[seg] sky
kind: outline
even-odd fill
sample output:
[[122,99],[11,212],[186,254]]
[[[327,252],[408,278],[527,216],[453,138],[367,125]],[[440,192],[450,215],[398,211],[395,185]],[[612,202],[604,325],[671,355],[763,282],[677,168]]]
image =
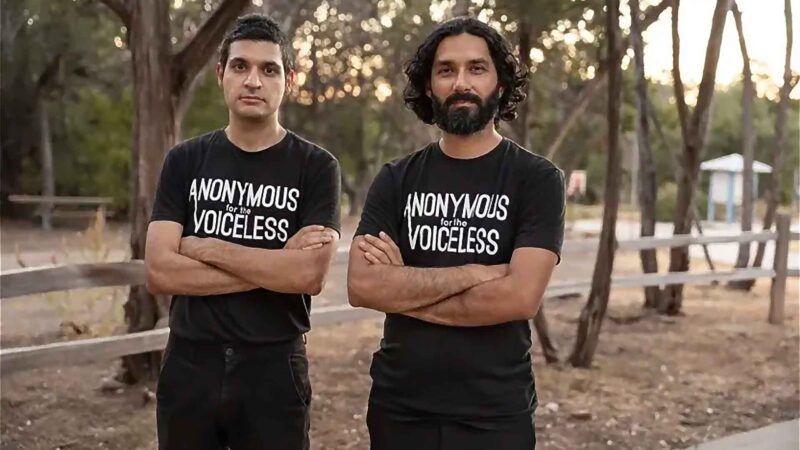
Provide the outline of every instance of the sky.
[[[778,86],[782,84],[786,40],[784,14],[784,0],[737,0],[742,14],[743,28],[752,69],[756,79],[758,94],[776,98]],[[681,41],[681,73],[685,84],[700,84],[715,0],[683,0],[680,7],[679,30]],[[667,10],[661,16],[659,21],[651,25],[643,35],[646,43],[645,56],[645,67],[648,78],[666,83],[671,83],[671,10]],[[733,16],[729,12],[724,31],[716,82],[723,85],[740,80],[742,72],[742,58]],[[800,0],[791,0],[794,38],[791,65],[794,73],[800,73]],[[795,88],[790,97],[800,99],[800,88]],[[769,79],[758,80],[766,75]]]

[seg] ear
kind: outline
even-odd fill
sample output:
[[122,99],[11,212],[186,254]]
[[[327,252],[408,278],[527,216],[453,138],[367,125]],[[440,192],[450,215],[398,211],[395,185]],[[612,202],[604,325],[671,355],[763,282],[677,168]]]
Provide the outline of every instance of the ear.
[[296,72],[293,70],[289,70],[286,74],[285,78],[286,90],[287,92],[291,90],[294,86],[296,81]]
[[224,73],[224,67],[222,64],[218,62],[215,69],[218,85],[220,87],[222,87],[222,81]]

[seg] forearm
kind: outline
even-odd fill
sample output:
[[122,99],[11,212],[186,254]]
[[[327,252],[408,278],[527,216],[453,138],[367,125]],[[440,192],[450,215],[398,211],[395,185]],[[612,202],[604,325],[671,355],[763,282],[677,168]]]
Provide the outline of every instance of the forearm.
[[162,254],[152,260],[147,260],[147,289],[154,294],[163,294],[201,296],[241,292],[258,288],[255,284],[248,282],[237,276],[206,264],[176,253],[171,252]]
[[388,265],[369,265],[361,268],[357,276],[349,276],[348,288],[351,304],[391,313],[406,311],[429,306],[477,285],[485,280],[479,273],[485,266],[472,265],[442,268],[422,268]]
[[451,326],[489,326],[519,320],[525,320],[532,319],[538,311],[544,289],[544,285],[535,288],[530,291],[524,291],[515,288],[516,284],[512,275],[503,277],[480,284],[466,291],[448,298],[440,302],[410,311],[403,312],[403,314],[433,323]]
[[311,250],[267,249],[252,248],[219,240],[215,240],[208,250],[198,255],[201,261],[231,273],[253,284],[276,292],[318,294],[321,289],[331,259],[330,244],[326,244],[323,248]]

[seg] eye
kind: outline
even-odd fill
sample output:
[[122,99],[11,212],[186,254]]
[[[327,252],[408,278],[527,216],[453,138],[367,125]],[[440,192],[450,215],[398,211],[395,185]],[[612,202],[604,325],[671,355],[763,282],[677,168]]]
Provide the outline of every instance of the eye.
[[448,67],[441,67],[436,73],[442,75],[451,73],[451,69]]
[[237,71],[240,71],[245,69],[246,68],[244,63],[240,62],[238,62],[233,64],[233,69]]
[[473,73],[482,73],[486,71],[486,68],[483,66],[473,66],[472,65],[471,70]]
[[275,68],[271,67],[267,67],[264,69],[264,73],[268,75],[273,75],[277,74],[277,72]]

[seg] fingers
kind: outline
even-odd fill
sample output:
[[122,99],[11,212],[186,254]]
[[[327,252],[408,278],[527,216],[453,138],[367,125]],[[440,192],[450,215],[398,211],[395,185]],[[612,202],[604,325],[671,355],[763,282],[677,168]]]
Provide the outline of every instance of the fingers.
[[380,239],[388,245],[391,251],[389,256],[395,264],[400,265],[404,265],[401,252],[399,248],[387,233],[381,231],[379,234]]
[[366,253],[365,251],[364,255],[365,259],[372,264],[382,264],[376,257],[369,253]]
[[301,238],[300,242],[303,247],[316,244],[323,244],[331,242],[332,238],[330,234],[324,231],[317,232],[310,232],[306,234]]
[[310,250],[317,249],[323,247],[324,244],[322,243],[318,243],[316,244],[310,245],[302,248],[302,250]]
[[309,232],[320,231],[324,231],[325,227],[321,225],[308,225],[298,230],[297,234]]
[[325,230],[325,227],[320,225],[310,225],[305,227],[301,228],[292,236],[290,240],[295,240],[301,238],[310,233],[321,232]]
[[[389,265],[393,263],[392,262],[387,254],[383,249],[376,246],[372,242],[369,238],[375,239],[373,236],[366,235],[364,240],[359,242],[359,248],[366,253],[364,255],[370,255],[374,258],[375,262],[373,263],[380,263]],[[373,259],[367,258],[371,262],[373,262]]]
[[375,247],[379,249],[387,255],[392,251],[392,250],[389,244],[377,237],[367,234],[364,239],[370,244]]

